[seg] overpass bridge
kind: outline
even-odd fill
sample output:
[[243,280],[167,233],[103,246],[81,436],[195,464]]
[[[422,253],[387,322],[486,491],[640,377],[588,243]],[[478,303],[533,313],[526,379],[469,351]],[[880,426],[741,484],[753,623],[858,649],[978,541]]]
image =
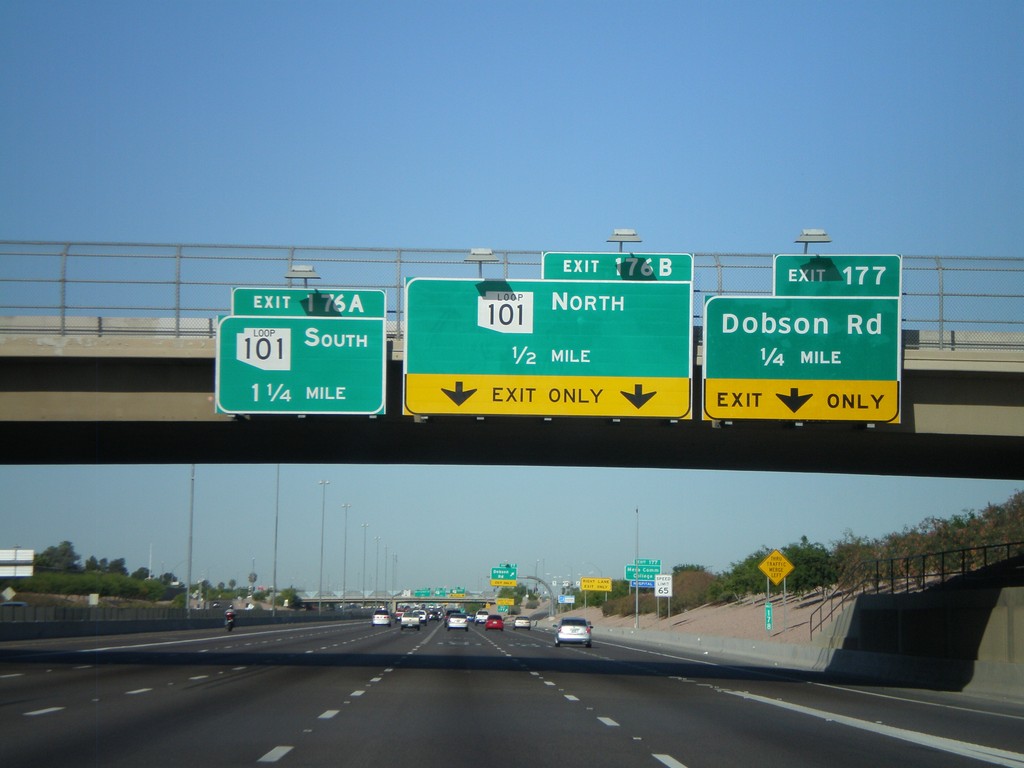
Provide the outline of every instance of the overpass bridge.
[[[904,256],[901,423],[732,421],[701,421],[699,406],[685,420],[442,416],[426,418],[403,415],[404,308],[401,287],[408,276],[474,276],[485,267],[466,259],[466,251],[134,244],[7,242],[0,243],[0,461],[10,464],[109,463],[385,463],[531,465],[761,470],[1018,479],[1024,453],[1024,260]],[[297,259],[312,263],[328,284],[387,290],[386,414],[375,416],[232,416],[214,412],[215,317],[227,313],[231,285],[279,286]],[[770,254],[695,254],[694,289],[699,296],[767,292]],[[497,250],[486,268],[505,279],[536,276],[540,253]],[[693,403],[699,403],[703,358],[701,301],[695,300],[695,359]]]

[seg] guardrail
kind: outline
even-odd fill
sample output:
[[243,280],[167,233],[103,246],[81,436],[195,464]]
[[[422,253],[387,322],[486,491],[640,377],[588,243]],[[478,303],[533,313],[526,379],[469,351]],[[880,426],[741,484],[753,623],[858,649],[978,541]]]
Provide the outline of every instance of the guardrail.
[[[386,290],[390,336],[404,337],[404,286],[406,278],[423,276],[501,279],[539,279],[542,253],[538,251],[493,249],[494,263],[469,261],[470,249],[379,248],[248,245],[7,241],[0,241],[0,333],[71,334],[155,334],[177,336],[213,336],[217,317],[229,313],[231,286],[282,287],[302,278],[284,278],[297,263],[312,267],[320,279],[313,285]],[[903,326],[910,346],[1024,350],[1024,258],[904,255],[903,260]],[[772,254],[698,253],[694,254],[695,325],[703,325],[703,298],[718,295],[771,295]],[[137,321],[155,318],[164,321],[155,325]]]
[[906,594],[951,584],[955,580],[958,587],[986,583],[995,577],[993,570],[1010,565],[1024,556],[1024,542],[1012,542],[950,550],[909,556],[863,561],[822,602],[811,614],[809,622],[810,637],[833,620],[846,604],[861,594]]

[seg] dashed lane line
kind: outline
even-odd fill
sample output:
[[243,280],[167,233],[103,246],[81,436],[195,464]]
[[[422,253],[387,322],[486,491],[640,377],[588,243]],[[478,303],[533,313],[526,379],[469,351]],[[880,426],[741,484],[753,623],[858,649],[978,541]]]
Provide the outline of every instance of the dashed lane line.
[[684,764],[676,760],[672,756],[665,754],[653,754],[652,756],[668,768],[687,768]]
[[277,746],[272,749],[262,756],[257,762],[262,763],[272,763],[278,761],[292,750],[293,746]]
[[24,716],[31,717],[40,716],[50,714],[64,710],[66,707],[61,706],[59,707],[50,707],[38,710],[31,711],[23,713]]

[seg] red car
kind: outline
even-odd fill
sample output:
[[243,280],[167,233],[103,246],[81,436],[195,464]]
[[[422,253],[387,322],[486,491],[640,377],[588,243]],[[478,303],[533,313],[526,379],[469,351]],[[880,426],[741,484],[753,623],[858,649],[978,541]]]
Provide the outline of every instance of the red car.
[[503,632],[504,626],[503,616],[495,614],[488,616],[485,622],[484,627],[485,630],[497,629]]

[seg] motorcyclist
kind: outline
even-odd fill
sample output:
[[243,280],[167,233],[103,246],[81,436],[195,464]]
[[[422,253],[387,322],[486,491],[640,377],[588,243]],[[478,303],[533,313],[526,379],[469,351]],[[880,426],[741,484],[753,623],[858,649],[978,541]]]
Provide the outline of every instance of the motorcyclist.
[[232,608],[228,608],[225,612],[225,625],[230,632],[233,628],[235,620],[235,613]]

